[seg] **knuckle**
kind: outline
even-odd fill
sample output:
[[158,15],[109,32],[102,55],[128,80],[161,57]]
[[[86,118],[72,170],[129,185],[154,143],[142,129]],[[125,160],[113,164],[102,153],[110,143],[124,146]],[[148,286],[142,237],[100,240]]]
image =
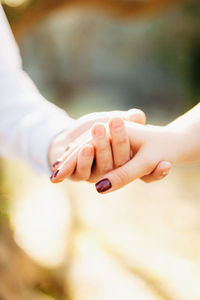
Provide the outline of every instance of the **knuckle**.
[[84,180],[84,181],[88,180],[89,176],[89,174],[85,173],[79,173],[75,176],[76,180],[80,181],[78,180]]
[[131,179],[127,171],[123,168],[122,168],[118,170],[116,170],[115,178],[116,177],[115,179],[117,183],[121,186],[122,186],[130,182],[131,180]]
[[143,168],[145,175],[146,175],[150,174],[153,170],[154,164],[154,162],[150,160],[151,161],[147,161],[146,164],[144,161],[144,167]]
[[116,140],[116,144],[117,146],[121,146],[127,143],[128,139],[126,137],[122,137]]
[[[96,151],[101,152],[106,152],[107,150],[107,144],[104,142],[99,142],[96,146]],[[106,155],[106,153],[103,154]]]
[[111,171],[112,170],[112,166],[106,165],[102,166],[101,165],[100,172],[99,173],[103,175]]
[[103,137],[105,138],[97,139],[95,145],[96,143],[95,147],[96,145],[96,151],[99,152],[104,152],[108,151],[109,143],[107,139],[108,138]]

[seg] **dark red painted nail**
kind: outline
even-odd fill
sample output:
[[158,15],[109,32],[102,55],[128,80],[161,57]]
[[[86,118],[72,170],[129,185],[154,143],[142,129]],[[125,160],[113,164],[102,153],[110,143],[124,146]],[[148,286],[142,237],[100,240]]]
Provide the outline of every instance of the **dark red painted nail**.
[[58,170],[53,174],[53,178],[57,177],[57,176],[59,172],[59,170]]
[[56,161],[52,166],[54,168],[60,164],[60,161]]
[[109,179],[104,179],[100,181],[95,185],[98,192],[100,193],[104,192],[108,190],[112,187],[112,185]]

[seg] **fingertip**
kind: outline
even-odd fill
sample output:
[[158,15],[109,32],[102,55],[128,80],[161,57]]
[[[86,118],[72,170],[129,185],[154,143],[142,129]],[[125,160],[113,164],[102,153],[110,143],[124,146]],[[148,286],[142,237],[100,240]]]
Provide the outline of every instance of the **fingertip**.
[[76,169],[77,159],[77,154],[79,153],[74,153],[76,154],[72,154],[71,157],[70,157],[63,162],[62,163],[56,171],[57,172],[54,172],[52,177],[51,180],[54,183],[61,182],[65,179],[72,175],[75,169]]
[[115,130],[120,129],[124,126],[124,122],[123,119],[122,119],[118,117],[113,117],[115,118],[111,118],[109,122],[109,129],[111,130]]
[[165,178],[169,173],[171,169],[172,165],[170,162],[165,161],[161,161],[154,170],[151,174],[144,176],[140,179],[146,183],[150,183],[152,182],[161,180]]
[[109,191],[112,187],[111,181],[107,178],[105,178],[101,180],[95,184],[95,187],[98,193],[104,193]]
[[141,124],[145,124],[146,122],[146,116],[145,114],[142,110],[138,109],[134,109],[136,108],[128,110],[128,118],[126,118],[130,121],[135,122]]
[[92,127],[91,131],[92,133],[93,138],[100,138],[104,137],[105,133],[105,128],[104,124],[100,123],[95,123]]
[[160,166],[162,169],[169,170],[171,169],[172,165],[171,163],[166,161],[162,161],[161,163],[160,161]]
[[59,183],[63,181],[63,180],[64,179],[60,178],[57,177],[60,171],[58,168],[55,172],[54,171],[50,177],[50,181],[53,183]]
[[160,179],[161,179],[167,176],[169,173],[171,169],[172,165],[170,162],[165,161],[161,161],[158,165],[154,172],[152,173],[154,173],[154,177]]

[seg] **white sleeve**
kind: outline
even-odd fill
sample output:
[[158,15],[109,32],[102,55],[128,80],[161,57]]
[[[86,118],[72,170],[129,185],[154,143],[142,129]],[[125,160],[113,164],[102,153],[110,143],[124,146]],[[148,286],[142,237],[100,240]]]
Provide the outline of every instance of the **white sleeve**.
[[22,71],[20,54],[2,8],[0,4],[0,155],[7,157],[15,157],[27,162],[35,169],[41,172],[49,173],[48,156],[48,152],[49,146],[53,137],[66,128],[69,128],[74,121],[62,110],[49,102],[43,98],[27,74]]

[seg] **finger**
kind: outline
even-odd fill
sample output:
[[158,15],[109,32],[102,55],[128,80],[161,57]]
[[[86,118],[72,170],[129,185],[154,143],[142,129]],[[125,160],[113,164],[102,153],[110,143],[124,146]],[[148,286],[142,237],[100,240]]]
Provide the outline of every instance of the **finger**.
[[114,166],[117,167],[121,166],[125,163],[130,160],[130,145],[129,140],[124,123],[122,119],[118,118],[113,118],[109,123],[110,132],[111,136],[112,144],[112,149],[114,162]]
[[115,191],[138,178],[140,178],[145,175],[149,174],[155,167],[155,163],[151,162],[150,160],[145,158],[146,157],[147,157],[143,151],[141,151],[136,154],[132,160],[128,162],[124,165],[104,175],[104,178],[101,180],[96,184],[96,188],[99,193],[105,193]]
[[77,162],[78,152],[80,148],[81,147],[79,147],[66,159],[52,175],[50,178],[51,182],[53,183],[57,183],[61,182],[66,178],[70,176],[75,171]]
[[71,179],[74,180],[87,180],[89,179],[91,174],[91,170],[94,158],[94,148],[92,145],[88,144],[85,144],[80,150],[78,154],[76,170],[74,174],[71,175]]
[[76,152],[77,154],[77,150],[80,148],[81,144],[78,140],[77,142],[71,143],[70,143],[69,147],[68,145],[64,152],[57,160],[52,166],[53,173],[54,172],[63,164],[63,162],[69,157],[70,157],[71,154]]
[[140,179],[147,183],[149,183],[155,181],[160,180],[166,177],[169,173],[172,166],[170,162],[162,161],[156,166],[156,167],[152,173],[144,176]]
[[[145,124],[146,120],[146,116],[145,116],[144,112],[139,109],[131,109],[128,111],[114,111],[108,112],[94,113],[83,117],[76,121],[76,126],[73,126],[71,130],[69,130],[68,134],[68,138],[66,142],[68,145],[69,141],[69,140],[73,141],[80,136],[91,127],[94,123],[99,122],[105,123],[105,122],[109,121],[110,117],[119,117],[125,120],[126,120],[142,124]],[[64,152],[62,156],[57,159],[52,165],[52,170],[55,172],[58,168],[69,155],[73,152],[75,148],[75,144],[71,143]]]
[[63,154],[52,164],[52,168],[53,172],[55,172],[66,158],[72,153],[72,148],[74,147],[67,146]]
[[135,122],[141,124],[143,124],[143,126],[146,122],[146,116],[144,112],[142,110],[138,109],[130,109],[127,113],[126,111],[125,120]]
[[103,124],[95,124],[92,129],[93,142],[95,147],[96,153],[96,172],[103,175],[104,174],[110,171],[113,167],[113,163],[112,152],[110,144],[110,140],[106,132],[105,128]]
[[111,116],[112,117],[120,117],[123,119],[134,122],[142,124],[145,124],[146,120],[146,118],[145,114],[142,110],[138,109],[131,109],[128,111],[114,111],[104,112],[92,113],[88,115],[83,116],[76,121],[76,125],[68,134],[70,139],[73,140],[90,128],[97,122],[104,123],[108,122]]

